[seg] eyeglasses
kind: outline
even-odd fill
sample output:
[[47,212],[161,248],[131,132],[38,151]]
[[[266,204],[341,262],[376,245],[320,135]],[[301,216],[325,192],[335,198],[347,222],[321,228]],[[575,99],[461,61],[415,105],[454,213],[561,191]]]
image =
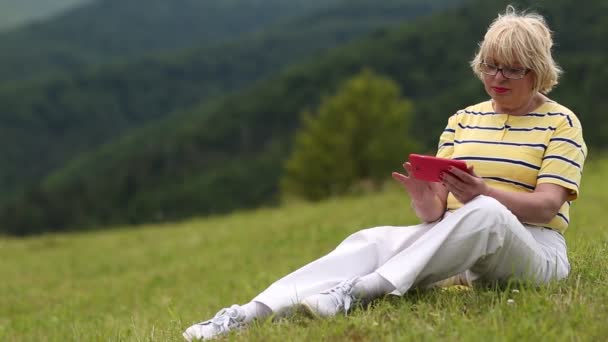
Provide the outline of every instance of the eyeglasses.
[[504,77],[508,79],[512,79],[516,80],[524,78],[526,74],[528,74],[532,69],[506,67],[500,68],[495,65],[482,62],[480,64],[480,71],[486,75],[495,76],[500,71]]

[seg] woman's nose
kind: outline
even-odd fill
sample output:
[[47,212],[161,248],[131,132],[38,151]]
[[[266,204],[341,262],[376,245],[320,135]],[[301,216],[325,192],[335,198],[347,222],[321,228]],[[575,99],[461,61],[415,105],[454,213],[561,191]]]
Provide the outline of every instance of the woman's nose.
[[500,81],[507,79],[504,75],[503,70],[504,69],[499,69],[494,77]]

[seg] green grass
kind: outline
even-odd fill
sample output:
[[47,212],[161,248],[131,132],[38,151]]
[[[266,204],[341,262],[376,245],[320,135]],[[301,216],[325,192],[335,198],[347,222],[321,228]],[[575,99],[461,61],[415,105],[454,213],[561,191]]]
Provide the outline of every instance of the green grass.
[[[51,235],[25,239],[0,239],[0,341],[181,341],[181,332],[193,322],[207,318],[224,306],[246,302],[279,277],[328,252],[349,234],[362,228],[380,225],[408,225],[416,222],[403,191],[391,187],[382,193],[363,197],[337,199],[318,204],[291,204],[279,209],[265,209],[216,218],[191,220],[183,223],[77,234]],[[503,289],[476,288],[472,291],[430,291],[409,293],[405,296],[376,301],[368,310],[357,309],[350,316],[324,320],[311,320],[298,315],[276,323],[268,321],[257,323],[249,329],[228,337],[237,340],[307,341],[446,340],[497,340],[590,341],[605,340],[608,335],[608,229],[606,209],[608,186],[603,175],[608,175],[608,162],[589,164],[584,179],[581,199],[574,204],[573,223],[567,233],[573,271],[567,280],[539,288],[521,286]]]

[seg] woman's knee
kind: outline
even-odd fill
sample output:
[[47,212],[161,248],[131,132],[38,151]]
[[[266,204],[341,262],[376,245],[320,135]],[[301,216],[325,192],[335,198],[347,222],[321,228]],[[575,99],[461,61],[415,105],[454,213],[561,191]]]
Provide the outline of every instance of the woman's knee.
[[391,227],[387,226],[381,226],[383,227],[378,227],[363,229],[353,233],[343,240],[340,245],[355,243],[360,244],[372,244],[377,243],[378,239],[380,239],[386,234],[382,234]]
[[489,217],[503,218],[507,215],[512,215],[508,208],[501,203],[497,200],[493,198],[488,196],[480,195],[463,206],[463,207],[476,213],[482,215]]
[[475,232],[489,238],[494,237],[499,239],[495,241],[502,241],[511,229],[519,222],[515,216],[503,205],[495,199],[487,196],[479,196],[459,209],[462,218],[466,223],[462,225],[464,230],[469,234]]

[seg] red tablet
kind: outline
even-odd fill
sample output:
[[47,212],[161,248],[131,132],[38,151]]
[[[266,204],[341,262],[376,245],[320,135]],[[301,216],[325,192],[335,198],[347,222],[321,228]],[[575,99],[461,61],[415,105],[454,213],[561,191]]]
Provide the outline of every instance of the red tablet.
[[417,179],[434,182],[440,182],[440,174],[447,171],[451,165],[464,171],[468,171],[466,163],[463,161],[416,154],[410,154],[409,161],[412,167],[412,176]]

